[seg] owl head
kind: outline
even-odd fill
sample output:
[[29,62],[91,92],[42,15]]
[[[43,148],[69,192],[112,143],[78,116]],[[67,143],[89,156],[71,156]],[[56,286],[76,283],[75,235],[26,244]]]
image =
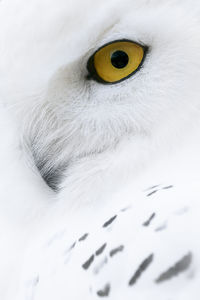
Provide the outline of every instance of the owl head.
[[199,126],[200,92],[199,82],[200,74],[200,26],[199,13],[200,5],[195,1],[159,1],[155,0],[113,1],[68,1],[60,0],[56,2],[47,0],[37,1],[30,8],[27,2],[22,0],[15,2],[11,8],[9,3],[1,3],[10,18],[17,12],[19,13],[12,23],[2,15],[0,19],[6,29],[0,34],[8,53],[2,53],[1,65],[3,70],[9,70],[9,75],[1,81],[2,98],[13,109],[22,133],[22,143],[26,148],[33,163],[38,169],[50,187],[57,189],[63,176],[71,173],[75,165],[81,165],[80,169],[86,171],[86,162],[92,161],[93,168],[95,160],[102,162],[95,165],[98,170],[104,166],[108,170],[113,161],[123,168],[124,164],[131,165],[134,171],[152,156],[162,155],[162,152],[178,146]]

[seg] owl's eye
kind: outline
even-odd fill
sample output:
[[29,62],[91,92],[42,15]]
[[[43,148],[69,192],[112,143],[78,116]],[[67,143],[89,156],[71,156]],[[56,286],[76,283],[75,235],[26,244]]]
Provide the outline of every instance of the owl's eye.
[[87,64],[87,68],[92,78],[99,82],[107,84],[116,83],[126,79],[134,74],[138,71],[144,60],[145,55],[146,51],[146,47],[144,47],[134,42],[127,40],[122,40],[118,41],[114,41],[110,43],[103,46],[94,53],[89,59]]

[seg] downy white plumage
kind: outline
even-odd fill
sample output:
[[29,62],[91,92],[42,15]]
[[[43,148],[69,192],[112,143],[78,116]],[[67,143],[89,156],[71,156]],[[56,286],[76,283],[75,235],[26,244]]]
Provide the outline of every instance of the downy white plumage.
[[[95,299],[103,296],[112,299],[150,299],[199,299],[198,285],[199,271],[198,214],[200,132],[200,84],[200,4],[195,0],[169,1],[148,0],[120,1],[116,0],[102,1],[38,0],[1,0],[0,5],[0,86],[1,182],[0,188],[1,216],[0,298],[4,300],[83,299]],[[149,48],[141,69],[129,78],[117,84],[107,85],[88,78],[87,61],[98,48],[110,42],[126,38]],[[107,236],[99,224],[117,214],[118,228],[112,227]],[[78,239],[85,231],[91,239],[82,244]],[[143,226],[148,216],[152,216],[153,228]],[[119,211],[127,205],[132,207],[124,213],[124,219],[119,217]],[[94,252],[105,244],[105,251],[101,257]],[[118,258],[111,260],[113,249],[120,252]],[[72,259],[68,251],[71,245],[76,252]],[[82,266],[90,257],[89,272]],[[159,284],[159,276],[164,274],[168,278]],[[164,235],[155,235],[162,226]],[[100,273],[99,265],[106,266]],[[151,185],[156,187],[144,193]]]

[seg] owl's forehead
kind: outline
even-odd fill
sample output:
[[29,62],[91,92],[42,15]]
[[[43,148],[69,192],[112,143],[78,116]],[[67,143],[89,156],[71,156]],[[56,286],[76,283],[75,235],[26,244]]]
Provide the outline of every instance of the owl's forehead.
[[[0,2],[0,37],[5,47],[9,48],[9,43],[15,47],[19,47],[23,50],[23,43],[31,49],[50,42],[53,49],[58,48],[60,43],[67,45],[75,53],[90,42],[99,38],[114,25],[123,22],[128,19],[127,26],[134,21],[135,17],[145,18],[147,9],[149,15],[154,14],[160,9],[166,10],[166,14],[170,15],[174,8],[186,7],[186,14],[188,11],[188,5],[195,13],[200,6],[199,0],[124,0],[123,1],[117,0],[67,0],[69,1],[59,0],[56,1],[52,0],[37,0],[33,1],[19,0],[9,0]],[[78,41],[82,42],[77,47]]]
[[19,42],[25,37],[24,42],[33,41],[40,43],[49,40],[55,41],[62,37],[63,42],[65,41],[73,43],[72,37],[80,36],[83,39],[87,40],[95,36],[97,37],[111,26],[124,20],[128,16],[132,21],[137,14],[142,18],[148,8],[149,14],[153,14],[159,9],[164,9],[170,16],[170,9],[172,13],[175,7],[186,7],[186,13],[189,6],[195,13],[200,7],[200,3],[196,0],[122,0],[124,1],[116,0],[67,0],[69,1],[59,0],[55,1],[51,0],[37,0],[28,2],[25,0],[8,0],[0,2],[0,33],[1,41],[8,41],[11,37],[14,42]]

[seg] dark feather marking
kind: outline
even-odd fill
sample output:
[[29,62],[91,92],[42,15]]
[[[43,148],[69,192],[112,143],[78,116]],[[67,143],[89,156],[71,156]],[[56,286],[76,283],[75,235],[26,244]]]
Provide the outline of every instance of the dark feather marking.
[[161,231],[167,228],[167,223],[165,223],[161,225],[154,230],[157,232]]
[[185,271],[190,267],[192,260],[192,255],[190,252],[181,259],[173,266],[171,267],[166,271],[161,274],[155,281],[157,283],[161,283],[167,280],[169,280],[176,276],[177,276],[181,273]]
[[149,226],[151,222],[154,218],[156,215],[154,212],[149,218],[148,220],[143,223],[143,226],[147,227],[148,226]]
[[158,190],[155,190],[153,191],[148,194],[147,193],[147,197],[148,197],[156,193]]
[[119,211],[124,212],[125,212],[130,209],[132,208],[131,204],[130,206],[125,207]]
[[110,225],[117,217],[117,215],[114,216],[104,223],[103,226],[104,228]]
[[67,255],[71,250],[75,248],[76,242],[76,241],[72,244],[71,245],[68,249],[67,247],[67,250],[64,251],[64,255]]
[[145,191],[148,191],[159,187],[161,185],[155,185],[153,186],[152,186],[146,189]]
[[89,234],[87,233],[86,233],[78,239],[79,242],[83,241],[87,238]]
[[122,246],[121,244],[120,246],[116,248],[111,250],[110,253],[110,257],[112,257],[118,253],[118,252],[122,252],[124,248],[123,244]]
[[94,255],[93,255],[82,265],[83,269],[87,270],[93,262],[94,260]]
[[101,290],[97,291],[97,295],[100,297],[108,297],[110,292],[110,284],[106,284],[104,288]]
[[69,248],[69,251],[73,249],[75,247],[76,243],[75,241]]
[[107,243],[105,243],[95,252],[96,256],[97,256],[103,253],[103,252],[106,247]]
[[173,185],[168,185],[170,186],[166,186],[161,189],[165,190],[168,189],[173,188]]
[[154,256],[153,254],[152,254],[148,256],[140,265],[137,270],[132,277],[129,282],[130,287],[131,286],[134,285],[142,274],[149,266],[151,264],[153,260]]

